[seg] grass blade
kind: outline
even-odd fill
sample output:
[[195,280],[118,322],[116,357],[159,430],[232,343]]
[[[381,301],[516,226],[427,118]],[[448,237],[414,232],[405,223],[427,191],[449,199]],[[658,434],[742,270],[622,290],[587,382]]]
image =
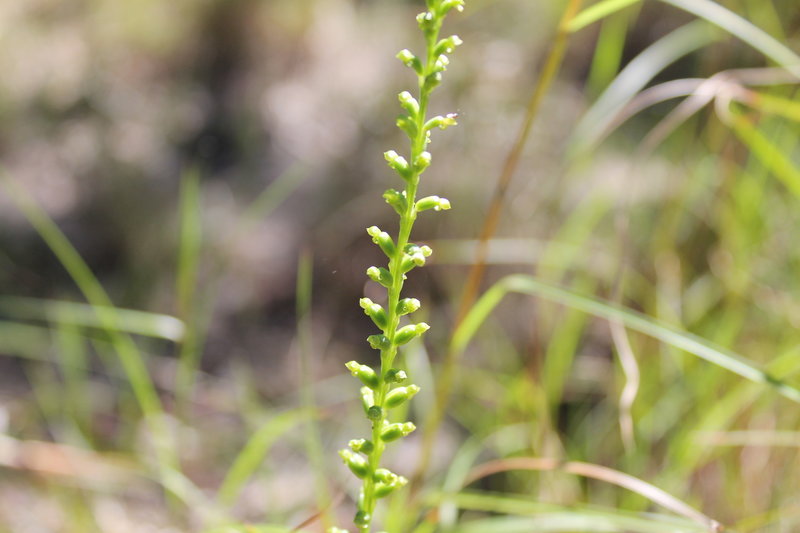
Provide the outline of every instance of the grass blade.
[[577,125],[571,141],[570,151],[574,156],[583,153],[594,146],[620,111],[663,69],[678,59],[703,47],[719,39],[719,35],[704,21],[693,21],[664,36],[642,52],[625,67],[592,106]]
[[[95,306],[77,302],[5,296],[0,298],[0,312],[10,317],[23,320],[42,320],[61,325],[86,328],[106,328],[105,324],[100,319],[96,309],[103,306]],[[117,315],[116,326],[118,331],[177,342],[183,339],[185,328],[183,322],[175,317],[168,315],[118,308],[107,309]]]
[[541,471],[557,471],[597,480],[629,490],[675,513],[704,526],[713,532],[719,527],[719,523],[663,490],[634,476],[603,466],[589,463],[572,461],[566,462],[551,458],[541,457],[515,457],[492,461],[476,467],[469,478],[467,483],[472,483],[480,479],[493,474],[518,470]]
[[663,2],[693,14],[723,29],[751,46],[779,65],[784,67],[796,74],[800,73],[800,57],[790,49],[759,28],[740,16],[711,0],[660,0]]
[[183,498],[186,494],[173,491],[167,483],[178,471],[178,462],[169,438],[169,431],[165,422],[163,408],[141,353],[131,337],[121,332],[119,316],[108,295],[89,267],[56,224],[32,198],[4,172],[0,171],[0,183],[9,194],[10,198],[28,220],[68,272],[91,306],[104,330],[109,334],[112,344],[125,372],[127,378],[153,439],[160,480],[165,488],[179,498]]
[[741,115],[733,113],[731,117],[733,130],[737,137],[749,148],[753,155],[793,193],[796,197],[800,198],[800,171],[789,157],[781,149],[776,146],[753,124],[748,119]]
[[660,523],[655,521],[633,517],[585,513],[570,510],[568,511],[543,513],[534,517],[501,517],[470,521],[448,531],[448,533],[493,533],[572,532],[576,531],[598,533],[686,533],[710,531],[706,528],[701,528]]
[[625,8],[640,2],[642,0],[604,0],[593,5],[585,9],[576,15],[566,26],[569,31],[574,33],[584,28]]
[[637,331],[692,354],[751,381],[768,386],[778,393],[795,402],[800,403],[800,390],[774,377],[760,368],[754,363],[726,349],[714,346],[700,337],[659,322],[635,311],[615,306],[599,300],[577,294],[523,275],[514,275],[504,278],[487,291],[471,310],[455,334],[453,340],[454,350],[463,350],[490,313],[508,293],[518,293],[539,296],[608,320],[617,320],[630,329]]
[[199,174],[195,169],[185,173],[182,179],[179,205],[180,219],[178,265],[176,279],[177,307],[178,315],[187,326],[187,332],[180,345],[175,390],[178,411],[185,414],[194,384],[195,376],[199,362],[201,351],[198,340],[199,315],[196,303],[197,282],[202,241],[202,222],[200,212],[201,191]]

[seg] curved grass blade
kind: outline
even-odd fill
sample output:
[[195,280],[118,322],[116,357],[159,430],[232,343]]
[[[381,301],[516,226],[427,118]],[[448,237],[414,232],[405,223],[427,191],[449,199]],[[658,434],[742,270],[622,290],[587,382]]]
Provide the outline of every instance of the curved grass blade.
[[518,470],[541,471],[558,471],[605,482],[623,488],[640,495],[657,504],[675,513],[702,525],[709,530],[716,531],[721,527],[719,523],[663,490],[638,478],[610,468],[594,464],[574,461],[564,462],[553,458],[539,457],[516,457],[492,461],[476,467],[466,482],[471,483],[490,475],[498,473]]
[[632,310],[618,307],[602,301],[577,294],[524,275],[514,275],[504,278],[487,291],[472,309],[456,332],[453,339],[453,349],[463,350],[490,313],[508,293],[518,293],[539,296],[608,320],[617,320],[630,329],[637,331],[692,354],[749,380],[771,387],[776,392],[793,401],[800,403],[800,390],[762,370],[754,363],[726,349],[715,346],[700,337],[665,324]]
[[713,24],[723,29],[751,46],[779,65],[784,67],[796,74],[800,73],[800,58],[797,54],[764,31],[742,17],[711,0],[660,0],[663,2],[688,12]]
[[[599,519],[604,523],[604,527],[613,526],[619,529],[614,530],[673,533],[677,532],[708,532],[707,526],[669,515],[650,513],[635,513],[583,505],[576,505],[565,506],[537,501],[531,499],[503,493],[495,493],[479,491],[463,491],[455,494],[441,493],[431,495],[428,499],[433,506],[447,501],[462,510],[512,515],[534,516],[538,518],[558,516],[562,514]],[[470,522],[462,524],[461,528],[472,527],[475,523]],[[526,531],[536,531],[540,530],[530,528]]]
[[469,521],[447,532],[450,533],[496,533],[567,532],[571,533],[576,531],[596,533],[685,533],[708,532],[708,528],[700,528],[659,522],[635,517],[621,516],[616,516],[612,514],[584,513],[571,510],[566,511],[543,513],[534,517],[524,517],[508,516]]
[[721,35],[706,22],[695,20],[671,32],[651,45],[637,56],[625,67],[586,113],[577,125],[571,141],[570,151],[574,156],[585,152],[594,146],[620,111],[663,69],[677,60],[719,39]]
[[568,23],[566,27],[568,31],[573,33],[578,31],[631,5],[641,2],[641,0],[605,0],[592,5],[579,13]]

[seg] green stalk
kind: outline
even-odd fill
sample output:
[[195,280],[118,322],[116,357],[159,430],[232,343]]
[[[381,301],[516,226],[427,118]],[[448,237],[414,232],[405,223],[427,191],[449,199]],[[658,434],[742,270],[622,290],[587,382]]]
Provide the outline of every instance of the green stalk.
[[[418,100],[406,92],[400,94],[400,102],[407,114],[398,118],[398,127],[406,133],[410,142],[410,162],[393,151],[385,152],[386,160],[405,182],[403,194],[391,189],[383,196],[400,216],[399,227],[396,239],[374,226],[367,230],[388,258],[388,269],[369,268],[368,276],[388,289],[386,309],[364,297],[360,304],[382,332],[367,339],[373,347],[380,350],[381,365],[378,372],[367,366],[351,360],[346,367],[365,384],[362,394],[367,415],[372,424],[371,440],[355,440],[350,443],[351,450],[343,450],[339,453],[352,471],[363,480],[355,521],[360,533],[369,533],[378,499],[405,485],[408,480],[380,467],[387,442],[403,437],[415,429],[412,423],[390,424],[388,411],[411,398],[420,389],[415,385],[393,388],[394,384],[405,381],[405,374],[394,367],[400,346],[425,332],[429,327],[423,323],[401,327],[401,316],[412,313],[420,307],[416,299],[401,300],[405,274],[415,267],[423,266],[431,251],[428,247],[411,244],[410,237],[418,212],[429,209],[440,210],[451,208],[448,200],[434,196],[417,200],[420,178],[430,162],[430,155],[425,150],[430,140],[430,130],[436,127],[443,129],[455,124],[455,115],[435,117],[429,121],[426,116],[431,93],[441,81],[441,74],[449,62],[444,52],[451,53],[461,42],[456,35],[440,40],[439,36],[445,14],[452,9],[463,10],[463,0],[427,0],[428,11],[421,13],[417,18],[426,40],[425,64],[407,50],[401,51],[397,57],[418,74]],[[329,533],[343,533],[342,529],[332,528]]]
[[[386,416],[385,400],[391,384],[385,381],[384,376],[391,369],[398,352],[398,346],[394,339],[400,320],[397,310],[404,283],[404,276],[401,268],[404,250],[409,241],[412,229],[417,216],[415,205],[421,172],[414,170],[406,186],[407,208],[401,216],[395,256],[390,260],[389,267],[393,282],[388,292],[387,312],[388,316],[388,326],[382,331],[390,341],[390,346],[381,351],[381,371],[379,375],[379,385],[375,399],[376,405],[381,408],[381,417],[373,422],[372,441],[376,447],[369,457],[369,470],[363,484],[364,498],[364,507],[371,518],[377,499],[374,494],[375,484],[374,476],[379,466],[385,447],[380,435]],[[438,19],[435,31],[429,34],[427,41],[427,57],[425,71],[418,76],[420,110],[416,123],[418,134],[411,144],[411,162],[416,161],[424,150],[426,143],[426,135],[424,129],[431,89],[426,88],[425,80],[430,68],[435,63],[434,50],[441,28],[441,19]],[[371,522],[359,527],[361,533],[369,533]]]

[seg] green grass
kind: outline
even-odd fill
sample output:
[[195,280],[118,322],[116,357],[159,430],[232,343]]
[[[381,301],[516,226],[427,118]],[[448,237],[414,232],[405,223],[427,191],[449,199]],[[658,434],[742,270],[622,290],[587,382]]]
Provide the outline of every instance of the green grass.
[[[507,175],[496,223],[485,236],[485,272],[478,276],[476,300],[456,319],[476,244],[457,228],[479,226],[482,213],[453,211],[453,224],[419,228],[437,252],[435,264],[412,287],[426,300],[425,320],[440,326],[424,342],[408,345],[407,369],[424,389],[402,415],[428,421],[425,441],[411,439],[386,452],[385,464],[408,475],[424,464],[412,485],[388,497],[376,520],[389,533],[574,531],[713,532],[711,518],[738,532],[792,531],[800,523],[798,441],[800,422],[800,283],[797,278],[800,183],[796,33],[787,4],[765,0],[732,2],[607,0],[572,4],[558,31],[565,4],[551,6],[547,49],[521,61],[538,66],[526,119],[522,104],[507,102],[518,122],[496,126],[523,132],[490,164],[500,172],[506,152],[518,159]],[[327,296],[352,297],[363,286],[334,271],[340,254],[354,270],[365,259],[348,228],[327,228],[325,235],[342,235],[342,243],[314,242],[312,222],[300,231],[303,250],[279,251],[300,258],[279,312],[243,309],[236,319],[271,330],[277,342],[254,348],[215,312],[228,302],[226,275],[238,260],[213,247],[215,199],[220,185],[197,172],[185,172],[172,204],[170,284],[150,311],[120,308],[110,286],[78,252],[58,223],[10,175],[1,177],[7,201],[20,211],[75,286],[39,299],[20,291],[0,297],[0,350],[18,380],[3,407],[12,421],[0,433],[1,484],[57,510],[62,518],[59,531],[105,531],[108,508],[136,510],[184,532],[311,532],[350,521],[359,486],[336,459],[334,450],[366,424],[341,363],[364,354],[358,343],[363,327]],[[466,40],[464,64],[449,96],[460,102],[466,126],[448,148],[456,155],[440,172],[487,202],[494,183],[469,156],[493,131],[469,131],[470,123],[486,127],[495,119],[470,106],[470,90],[482,83],[481,37],[527,24],[526,19],[492,21],[507,9],[527,14],[531,4],[475,1],[476,13],[457,29]],[[257,246],[259,228],[314,172],[298,163],[245,204],[227,240]],[[583,95],[585,105],[558,144],[562,151],[540,165],[525,151],[548,140],[566,86]],[[54,474],[46,459],[63,452],[89,458],[86,471]],[[309,212],[341,197],[318,181],[303,199]],[[676,24],[640,43],[654,13]],[[19,531],[18,519],[0,506],[0,531]],[[712,95],[698,92],[705,81],[721,71],[717,84]],[[230,350],[230,359],[205,360],[206,354]],[[433,392],[445,382],[446,411]],[[14,265],[12,252],[2,251],[3,265]],[[526,252],[509,259],[503,246]],[[745,65],[758,70],[730,72]]]

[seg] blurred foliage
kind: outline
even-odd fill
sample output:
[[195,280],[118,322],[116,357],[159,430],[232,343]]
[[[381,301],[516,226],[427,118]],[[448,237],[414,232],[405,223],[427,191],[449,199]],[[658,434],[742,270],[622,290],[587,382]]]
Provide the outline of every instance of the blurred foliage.
[[[320,531],[320,510],[349,523],[353,485],[334,453],[363,422],[342,362],[370,357],[363,340],[372,328],[358,306],[365,267],[377,261],[363,227],[392,225],[391,208],[374,204],[389,181],[381,152],[397,143],[395,95],[409,80],[394,54],[417,36],[411,24],[420,2],[388,0],[27,0],[0,5],[0,203],[0,531],[262,531]],[[520,293],[504,298],[463,347],[452,402],[433,449],[433,472],[417,494],[403,493],[388,503],[388,531],[708,531],[707,525],[664,504],[654,487],[738,531],[795,531],[800,523],[800,406],[777,393],[777,383],[800,386],[800,135],[795,56],[800,52],[800,15],[795,0],[644,1],[606,3],[620,9],[570,35],[563,65],[544,101],[510,186],[499,227],[489,245],[487,288],[507,273],[520,273],[658,323],[726,354],[740,354],[765,373],[758,383],[690,354],[679,340],[654,339],[583,312],[569,297],[555,302]],[[420,238],[436,241],[435,265],[408,284],[438,325],[425,346],[413,345],[407,361],[422,387],[411,416],[422,421],[432,408],[432,394],[487,204],[553,40],[564,1],[473,0],[451,29],[466,40],[434,113],[458,107],[460,128],[443,138],[426,188],[447,193],[455,208],[442,217],[419,221]],[[496,471],[461,490],[482,463],[522,457],[600,465],[618,473],[599,479],[565,467]],[[422,443],[414,439],[391,454],[391,469],[411,473]],[[311,314],[295,313],[298,270],[314,278],[304,284]],[[619,400],[633,378],[631,362],[638,372],[637,396],[628,404]],[[301,250],[313,250],[313,273],[298,268]],[[647,483],[631,490],[624,474]]]

